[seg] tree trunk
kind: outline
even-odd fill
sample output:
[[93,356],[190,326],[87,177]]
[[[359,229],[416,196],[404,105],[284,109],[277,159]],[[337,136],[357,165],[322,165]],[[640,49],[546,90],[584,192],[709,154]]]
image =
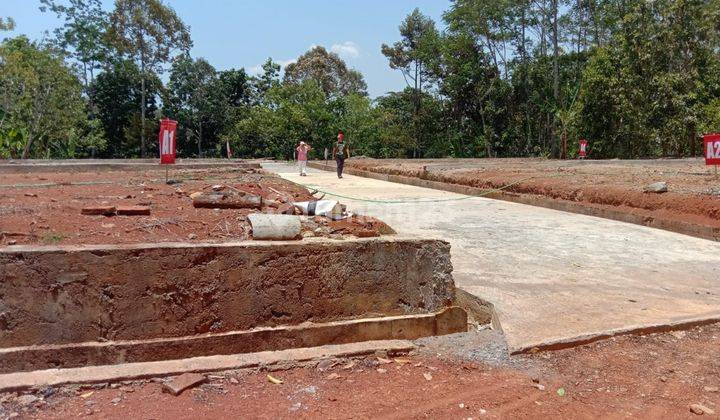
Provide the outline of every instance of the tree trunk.
[[144,63],[141,72],[142,72],[141,79],[141,127],[140,131],[141,139],[141,157],[144,158],[147,156],[147,152],[145,134],[144,127],[145,129],[146,103],[146,85],[145,80]]
[[33,136],[30,133],[28,136],[28,140],[23,150],[21,157],[21,159],[27,159],[31,148],[31,146],[34,140]]
[[697,152],[696,148],[697,142],[697,134],[696,129],[694,125],[689,126],[689,136],[688,136],[690,155],[691,157],[695,157]]
[[553,93],[556,104],[556,106],[559,106],[560,93],[559,88],[559,65],[558,61],[559,57],[559,45],[558,22],[558,0],[552,0],[553,14],[553,31],[552,35],[553,43]]
[[202,122],[199,123],[198,138],[198,157],[201,158],[203,157],[202,142]]

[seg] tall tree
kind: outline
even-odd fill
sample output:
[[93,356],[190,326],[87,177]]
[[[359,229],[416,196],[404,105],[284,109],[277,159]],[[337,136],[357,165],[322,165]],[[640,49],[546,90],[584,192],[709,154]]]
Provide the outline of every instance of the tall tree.
[[109,23],[107,14],[102,8],[101,0],[69,0],[69,4],[63,4],[53,0],[41,0],[41,11],[51,11],[64,20],[64,25],[55,30],[56,37],[60,47],[68,51],[70,55],[82,68],[83,83],[86,91],[94,79],[95,71],[99,69],[106,60],[107,48],[104,41],[106,31]]
[[26,158],[32,155],[41,157],[64,156],[74,147],[71,143],[79,140],[76,130],[86,121],[79,80],[65,64],[62,55],[53,50],[30,41],[22,36],[4,41],[0,46],[0,139],[3,144],[0,148],[4,156]]
[[437,57],[439,33],[432,19],[424,15],[417,8],[409,14],[401,24],[399,28],[401,40],[396,42],[391,46],[383,44],[380,51],[388,58],[390,67],[401,71],[408,86],[412,89],[414,108],[414,122],[413,122],[415,141],[419,149],[413,152],[416,158],[424,147],[423,134],[420,129],[420,124],[419,120],[422,106],[423,91],[431,82],[432,74],[429,63]]
[[146,82],[150,74],[162,72],[162,65],[170,60],[171,54],[174,50],[188,52],[192,45],[188,28],[178,16],[172,8],[166,5],[160,0],[116,0],[115,8],[110,17],[110,27],[108,35],[110,41],[120,53],[129,57],[135,61],[140,69],[141,83],[141,157],[147,157],[147,147],[145,135],[146,103]]
[[328,52],[324,47],[316,46],[299,57],[297,61],[286,66],[285,71],[284,81],[291,83],[301,83],[306,80],[313,80],[321,86],[326,96],[338,97],[353,94],[367,95],[367,86],[361,74],[357,70],[348,69],[346,63],[335,53]]
[[253,95],[253,103],[257,105],[261,104],[265,101],[267,92],[274,87],[278,86],[280,83],[280,74],[281,66],[270,58],[269,57],[262,66],[262,74],[252,79]]
[[216,70],[205,60],[201,58],[194,60],[188,55],[183,54],[175,58],[170,71],[170,79],[167,87],[169,95],[166,106],[166,111],[172,111],[171,116],[180,119],[184,128],[183,132],[196,140],[197,152],[197,157],[204,157],[203,140],[207,137],[214,138],[216,134],[217,126],[221,124],[224,116],[223,101],[214,100],[220,94]]
[[[142,85],[140,71],[136,64],[130,60],[119,60],[97,76],[91,87],[91,100],[95,105],[97,118],[101,123],[107,139],[107,147],[101,156],[117,158],[126,157],[136,157],[140,155],[140,112],[137,105],[141,98]],[[151,114],[157,110],[156,99],[163,86],[160,79],[156,77],[150,77],[146,83],[147,93],[145,107]],[[144,135],[149,136],[156,131],[154,127],[147,126]]]

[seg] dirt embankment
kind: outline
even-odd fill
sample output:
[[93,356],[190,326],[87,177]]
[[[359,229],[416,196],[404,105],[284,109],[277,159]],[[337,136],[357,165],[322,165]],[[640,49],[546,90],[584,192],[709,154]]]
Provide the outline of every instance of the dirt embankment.
[[[367,159],[352,159],[347,161],[346,167],[369,172],[415,178],[488,190],[501,189],[503,194],[518,194],[541,197],[579,204],[583,206],[614,210],[651,219],[660,219],[698,225],[716,229],[720,229],[720,178],[715,177],[712,170],[696,159],[644,161],[553,161],[537,159],[383,160]],[[660,194],[645,192],[645,187],[656,182],[667,182],[668,191]]]
[[[222,242],[252,239],[251,227],[247,217],[252,211],[277,212],[277,206],[258,209],[229,209],[195,208],[190,196],[193,192],[212,191],[213,185],[222,185],[237,190],[259,195],[268,202],[288,201],[297,202],[315,199],[309,191],[302,187],[260,170],[248,169],[217,168],[197,170],[173,169],[170,178],[180,182],[170,185],[166,184],[164,171],[59,172],[55,170],[43,173],[17,174],[3,174],[0,183],[0,245],[45,244],[113,244],[185,241]],[[345,235],[373,236],[393,232],[385,224],[373,218],[357,217],[338,223],[323,217],[314,217],[303,220],[303,236],[341,237]],[[93,207],[150,206],[150,215],[121,216],[82,215],[82,208]]]

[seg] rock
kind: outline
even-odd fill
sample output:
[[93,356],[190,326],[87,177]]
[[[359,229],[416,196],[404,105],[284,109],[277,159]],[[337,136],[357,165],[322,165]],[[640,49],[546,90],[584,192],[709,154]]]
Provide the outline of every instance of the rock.
[[171,394],[177,396],[187,389],[197,386],[205,382],[207,378],[203,375],[194,373],[186,373],[173,378],[170,381],[163,383],[163,391]]
[[38,197],[37,194],[33,193],[25,193],[24,195],[27,197]]
[[239,384],[239,382],[236,378],[232,377],[230,377],[229,381],[231,384],[235,384],[235,385]]
[[45,387],[40,390],[41,395],[42,393],[43,398],[48,398],[56,393],[55,389],[51,387]]
[[307,393],[313,395],[317,393],[317,387],[313,386],[309,386],[305,388],[302,391]]
[[194,192],[189,195],[189,197],[192,199],[194,199],[203,195],[203,193],[201,192]]
[[706,386],[703,388],[705,392],[707,392],[716,393],[720,391],[720,388],[719,388],[715,386]]
[[121,402],[123,400],[119,397],[115,397],[117,398],[113,398],[111,401],[112,404],[117,404]]
[[644,192],[653,193],[664,193],[668,191],[668,187],[666,182],[657,182],[649,185],[644,188]]
[[252,234],[254,239],[263,240],[283,240],[301,238],[301,225],[299,217],[288,215],[262,214],[251,214],[248,216],[252,229]]
[[227,190],[210,193],[202,193],[199,195],[191,195],[194,208],[210,208],[214,209],[219,208],[225,209],[262,208],[262,197],[258,195],[241,191],[231,190]]
[[720,196],[720,187],[712,187],[709,192],[710,195],[715,196]]
[[673,331],[669,333],[674,336],[676,339],[680,340],[686,337],[686,332],[684,331]]
[[303,232],[302,235],[303,238],[308,238],[315,237],[315,234],[311,231],[305,231],[307,232]]
[[336,365],[336,361],[329,359],[325,359],[320,361],[317,365],[317,369],[321,371],[325,371],[332,368]]
[[224,189],[225,187],[223,185],[217,184],[218,185],[214,185],[210,188],[214,191],[220,191]]
[[85,207],[81,209],[81,215],[99,215],[110,216],[115,215],[116,211],[116,207],[112,206],[88,206],[90,207]]
[[278,206],[278,210],[276,211],[280,214],[283,214],[290,215],[294,214],[295,207],[291,204],[286,203]]
[[127,216],[150,215],[151,211],[150,207],[146,206],[142,206],[138,205],[139,206],[122,206],[117,208],[117,214],[120,215]]
[[188,235],[188,239],[192,240],[197,238],[197,235],[192,233]]
[[706,414],[711,416],[715,414],[715,411],[701,404],[693,404],[689,407],[691,412],[697,415],[702,415]]
[[33,395],[22,395],[18,397],[17,397],[15,401],[20,405],[23,406],[28,406],[33,404],[39,400],[39,398]]
[[534,386],[534,387],[541,391],[543,391],[545,390],[545,386],[541,384],[537,383],[536,383],[532,385]]

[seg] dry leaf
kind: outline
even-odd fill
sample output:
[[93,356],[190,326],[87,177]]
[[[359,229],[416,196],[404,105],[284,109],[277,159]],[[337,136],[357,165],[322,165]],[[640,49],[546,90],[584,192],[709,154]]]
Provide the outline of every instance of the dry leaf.
[[283,381],[268,374],[267,377],[269,382],[273,383],[274,384],[282,384],[283,382]]
[[81,396],[83,399],[87,399],[88,398],[94,394],[94,391],[93,391],[86,393],[81,395]]
[[377,357],[378,362],[380,362],[382,364],[389,364],[393,362],[389,359],[384,358],[380,357]]
[[411,361],[407,359],[397,358],[393,360],[395,361],[394,362],[402,365],[411,363]]

